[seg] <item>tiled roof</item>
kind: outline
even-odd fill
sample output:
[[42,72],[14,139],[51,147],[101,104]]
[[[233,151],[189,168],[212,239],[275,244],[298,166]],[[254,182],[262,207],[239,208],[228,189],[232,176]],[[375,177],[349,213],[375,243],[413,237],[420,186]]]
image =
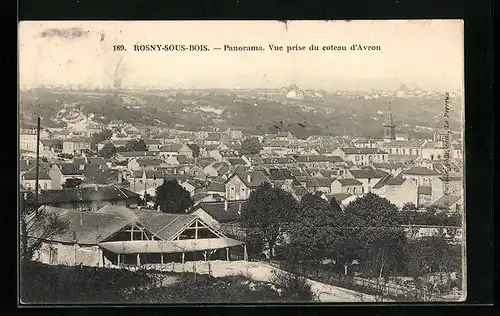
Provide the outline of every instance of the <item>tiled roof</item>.
[[341,184],[341,185],[345,186],[343,185],[361,185],[363,184],[359,181],[355,179],[337,179]]
[[242,158],[238,157],[229,157],[231,158],[226,158],[226,160],[229,164],[234,166],[235,165],[245,165],[247,164]]
[[403,174],[414,175],[439,175],[439,173],[424,167],[417,167],[415,166],[403,172]]
[[373,163],[373,167],[377,169],[382,169],[395,170],[400,168],[405,167],[405,164],[400,162],[393,162],[391,163],[388,162],[384,163]]
[[288,164],[293,163],[296,161],[291,157],[267,157],[261,159],[263,164]]
[[27,171],[35,166],[36,161],[32,159],[24,160],[26,159],[22,159],[21,161],[20,159],[20,171]]
[[354,178],[357,179],[373,179],[382,178],[386,176],[387,174],[386,172],[379,170],[368,169],[356,170],[351,169],[349,171]]
[[54,190],[43,190],[40,196],[41,204],[66,203],[79,202],[104,201],[111,201],[126,200],[132,198],[138,197],[139,195],[129,190],[121,188],[120,188],[113,185],[100,187],[97,190],[93,187],[88,187]]
[[[23,179],[26,180],[36,180],[36,167],[34,167],[28,171],[25,174],[24,172]],[[39,180],[51,180],[47,169],[44,169],[40,168],[39,171]]]
[[[260,171],[250,171],[246,172],[238,173],[233,173],[226,181],[226,183],[231,180],[234,176],[238,176],[241,180],[246,186],[251,188],[256,187],[265,182],[269,182],[269,179]],[[248,180],[248,175],[250,175],[250,183]]]
[[149,157],[156,156],[160,153],[159,152],[151,151],[138,151],[136,152],[119,152],[118,155],[120,155],[126,158],[137,158],[142,156],[143,157]]
[[338,156],[327,156],[327,158],[331,161],[329,162],[337,163],[345,161],[340,157]]
[[91,157],[87,159],[90,164],[98,164],[101,168],[105,169],[107,169],[109,168],[106,162],[103,158],[99,157]]
[[308,194],[308,192],[306,188],[300,185],[298,185],[293,187],[294,190],[296,195],[300,197],[300,196],[304,196],[304,195]]
[[120,172],[120,171],[117,170],[107,169],[106,170],[102,170],[94,175],[90,177],[86,177],[85,184],[96,184],[103,185],[118,184],[118,180]]
[[181,164],[185,164],[189,163],[189,160],[186,155],[179,155],[176,157],[178,162]]
[[183,228],[195,219],[195,216],[187,214],[170,214],[156,211],[134,210],[123,207],[117,207],[108,205],[97,211],[97,213],[106,214],[120,214],[117,216],[122,216],[127,218],[131,218],[132,220],[141,224],[147,229],[160,238],[167,240],[171,238]]
[[219,176],[221,176],[229,172],[230,168],[230,167],[227,163],[223,162],[217,162],[212,165],[215,169],[216,169]]
[[315,178],[316,181],[319,187],[330,187],[333,181],[335,181],[335,179],[333,178],[325,178],[327,177],[322,178],[318,177],[319,178]]
[[461,197],[460,196],[450,195],[444,195],[441,197],[432,204],[433,206],[440,207],[447,207],[452,205],[460,201],[461,199]]
[[148,139],[144,140],[145,144],[148,145],[160,145],[163,143],[160,140],[156,139]]
[[197,192],[199,193],[195,193],[192,197],[192,199],[195,204],[199,202],[205,198],[211,195],[211,194],[203,192]]
[[225,201],[221,202],[202,202],[193,208],[193,212],[194,211],[200,208],[202,209],[212,217],[220,223],[237,221],[242,217],[238,213],[239,211],[244,209],[245,205],[244,201],[227,201],[228,208],[226,212],[225,207]]
[[175,144],[168,144],[163,146],[158,150],[161,152],[178,152],[183,146],[184,145],[177,143],[173,143]]
[[72,163],[64,163],[62,164],[58,164],[58,166],[61,171],[63,175],[83,175],[84,170],[82,170],[80,169],[80,165]]
[[344,153],[349,155],[356,154],[386,154],[388,153],[377,148],[357,148],[351,147],[353,148],[341,148],[341,149]]
[[142,159],[137,159],[136,161],[139,166],[157,166],[163,163],[164,162],[160,159],[150,158],[144,158]]
[[226,190],[224,183],[218,182],[213,182],[208,186],[207,191],[208,192],[225,192]]

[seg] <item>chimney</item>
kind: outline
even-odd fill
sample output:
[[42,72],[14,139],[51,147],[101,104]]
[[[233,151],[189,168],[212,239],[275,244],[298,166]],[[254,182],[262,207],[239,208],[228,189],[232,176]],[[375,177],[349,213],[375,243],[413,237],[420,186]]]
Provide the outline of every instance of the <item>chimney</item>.
[[79,170],[82,171],[84,170],[84,164],[80,164],[79,166]]
[[229,200],[225,199],[224,204],[224,210],[227,211],[228,211],[228,201]]
[[251,183],[252,178],[251,173],[248,173],[247,176],[247,182],[250,183]]
[[97,184],[95,184],[94,187],[95,191],[98,191],[99,188]]

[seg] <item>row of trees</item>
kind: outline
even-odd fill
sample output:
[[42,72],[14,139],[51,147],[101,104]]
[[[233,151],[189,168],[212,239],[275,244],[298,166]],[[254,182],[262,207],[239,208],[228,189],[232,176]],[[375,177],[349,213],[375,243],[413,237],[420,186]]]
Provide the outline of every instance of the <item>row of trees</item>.
[[[415,251],[416,245],[414,241],[407,241],[404,229],[401,225],[400,213],[397,207],[386,199],[371,193],[353,201],[343,211],[334,198],[330,204],[318,195],[308,194],[298,202],[289,194],[281,189],[273,187],[269,184],[263,184],[251,193],[246,206],[242,211],[242,226],[247,232],[248,250],[258,253],[267,247],[271,258],[278,257],[293,263],[306,263],[319,265],[323,262],[333,262],[338,268],[346,267],[354,263],[359,263],[358,269],[364,276],[375,277],[391,275],[421,274],[430,269],[422,269],[422,266],[431,267],[431,271],[451,269],[458,269],[456,264],[451,263],[450,257],[461,260],[460,250],[450,250],[450,246],[441,237],[431,238],[426,242],[432,246],[419,247],[419,251]],[[429,261],[440,260],[441,265]],[[447,269],[442,265],[448,261]]]

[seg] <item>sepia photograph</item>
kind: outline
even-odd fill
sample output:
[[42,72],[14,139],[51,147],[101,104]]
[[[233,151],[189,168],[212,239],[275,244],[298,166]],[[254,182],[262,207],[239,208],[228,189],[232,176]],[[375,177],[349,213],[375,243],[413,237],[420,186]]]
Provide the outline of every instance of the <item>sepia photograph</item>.
[[18,28],[18,169],[19,173],[18,214],[19,283],[18,300],[20,305],[147,304],[264,304],[303,303],[462,302],[467,298],[464,170],[464,25],[462,20],[332,20],[328,21],[21,21]]

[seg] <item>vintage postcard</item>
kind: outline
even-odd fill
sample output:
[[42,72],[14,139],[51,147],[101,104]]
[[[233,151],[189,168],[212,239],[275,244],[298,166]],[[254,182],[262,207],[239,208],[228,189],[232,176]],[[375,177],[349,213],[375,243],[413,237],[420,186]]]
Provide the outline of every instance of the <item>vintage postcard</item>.
[[20,304],[92,304],[267,303],[396,302],[463,301],[466,297],[464,178],[464,56],[462,20],[369,21],[24,21],[19,24],[19,250]]

